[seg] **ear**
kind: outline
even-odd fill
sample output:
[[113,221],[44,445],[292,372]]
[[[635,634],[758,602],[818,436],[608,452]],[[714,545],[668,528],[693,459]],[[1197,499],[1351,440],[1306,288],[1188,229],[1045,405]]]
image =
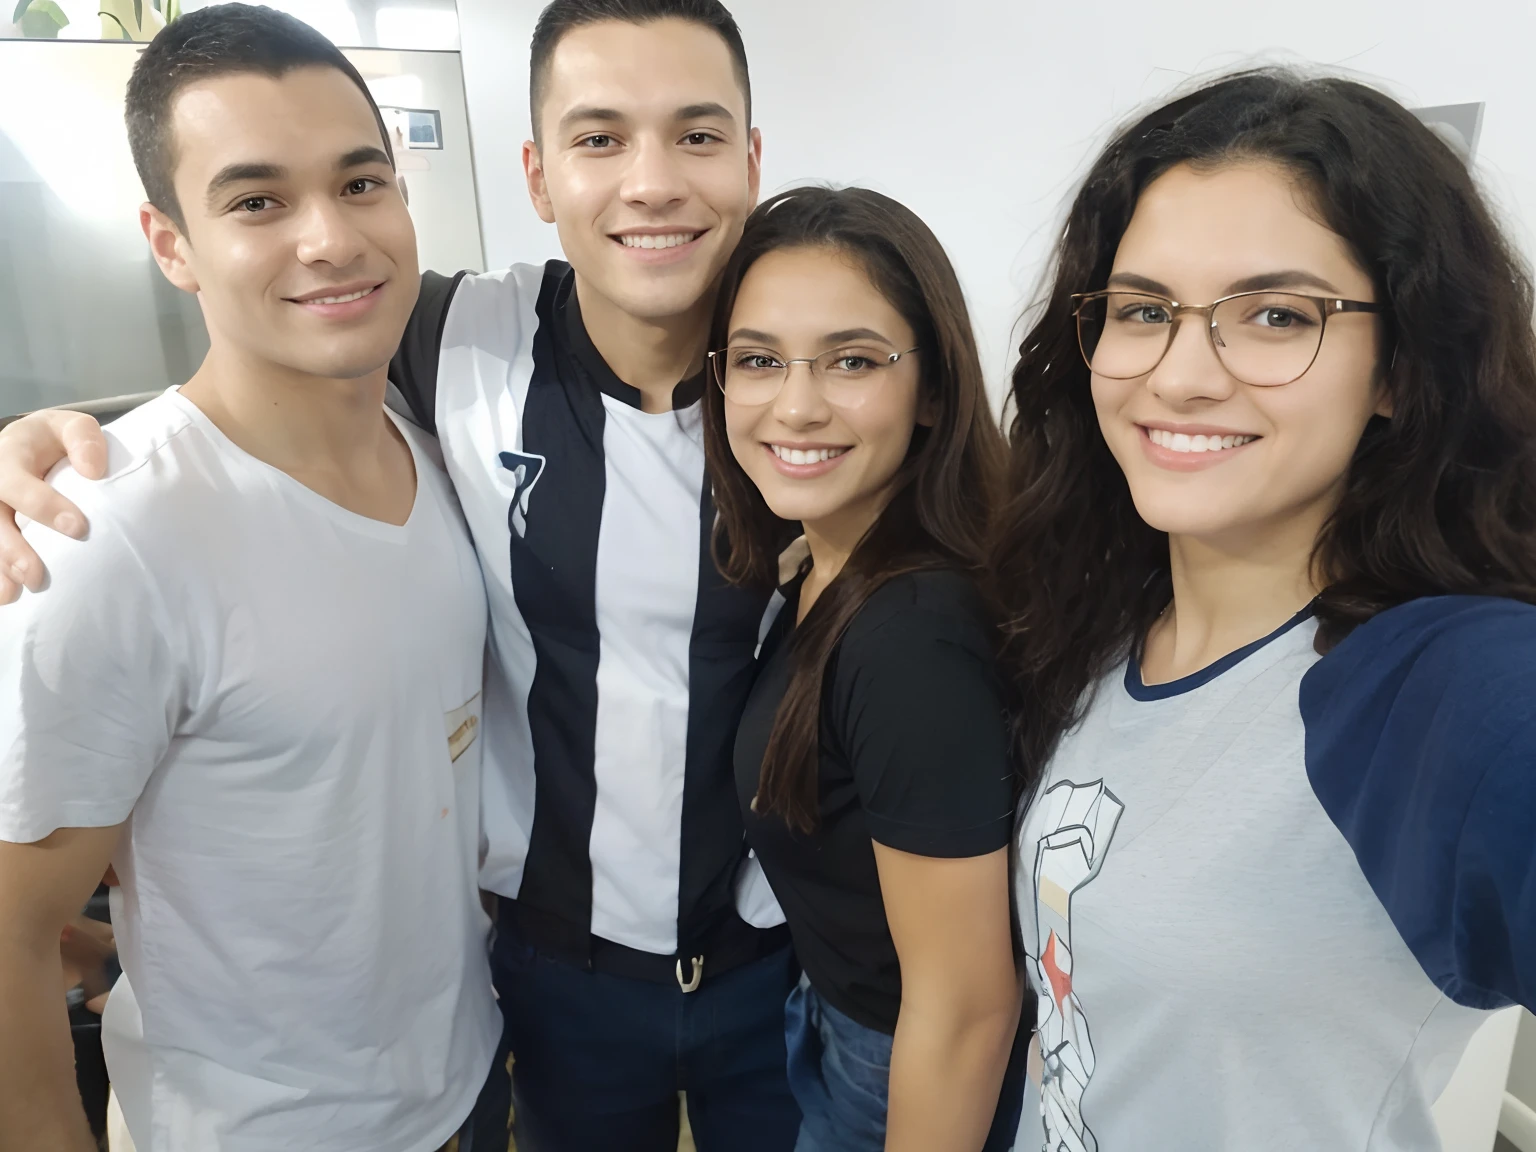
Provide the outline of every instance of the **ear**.
[[748,178],[750,194],[750,204],[753,209],[757,206],[760,190],[762,141],[760,129],[753,127],[750,132],[748,159]]
[[925,389],[920,395],[915,418],[916,425],[931,428],[936,424],[939,413],[939,406],[936,398]]
[[140,209],[141,227],[148,241],[152,256],[168,280],[179,289],[195,295],[201,289],[190,260],[191,246],[178,225],[167,215],[151,203],[145,202]]
[[1390,420],[1393,415],[1393,403],[1390,386],[1394,374],[1397,357],[1397,350],[1395,347],[1389,364],[1375,385],[1376,401],[1373,414]]
[[523,142],[522,151],[522,158],[530,199],[540,219],[547,223],[555,223],[554,211],[548,192],[546,179],[539,147],[533,140]]

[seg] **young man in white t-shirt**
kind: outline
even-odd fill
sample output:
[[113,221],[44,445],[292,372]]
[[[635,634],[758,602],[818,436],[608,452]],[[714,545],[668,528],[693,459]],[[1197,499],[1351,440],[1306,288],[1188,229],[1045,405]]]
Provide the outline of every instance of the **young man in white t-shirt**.
[[320,35],[268,9],[229,5],[184,16],[143,51],[128,89],[128,128],[149,201],[140,214],[156,262],[176,287],[199,294],[212,346],[196,375],[107,429],[107,479],[87,484],[66,468],[53,481],[91,516],[92,543],[32,535],[52,574],[49,595],[25,597],[0,630],[0,1126],[0,1148],[80,1152],[93,1148],[75,1087],[59,957],[60,932],[112,865],[121,881],[112,911],[125,974],[108,999],[102,1029],[109,1070],[135,1145],[156,1152],[255,1152],[283,1148],[368,1152],[432,1152],[454,1137],[474,1107],[501,1035],[485,950],[488,921],[477,900],[480,695],[486,620],[483,583],[462,517],[424,436],[385,412],[386,368],[419,292],[415,241],[376,108],[354,68]]

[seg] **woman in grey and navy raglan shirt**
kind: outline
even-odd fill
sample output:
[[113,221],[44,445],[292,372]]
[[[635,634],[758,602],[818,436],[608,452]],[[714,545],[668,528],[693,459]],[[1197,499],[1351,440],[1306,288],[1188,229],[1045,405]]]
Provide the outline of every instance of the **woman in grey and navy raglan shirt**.
[[1531,282],[1456,154],[1398,104],[1354,82],[1269,71],[1226,77],[1159,109],[1118,134],[1096,162],[1071,210],[1045,311],[1026,338],[1013,380],[1012,503],[996,563],[1012,605],[1006,662],[1019,698],[1022,759],[1034,779],[1019,831],[1015,887],[1030,978],[1039,999],[1038,1099],[1028,1102],[1018,1149],[1161,1152],[1437,1149],[1431,1106],[1488,1009],[1536,1002],[1536,388]]

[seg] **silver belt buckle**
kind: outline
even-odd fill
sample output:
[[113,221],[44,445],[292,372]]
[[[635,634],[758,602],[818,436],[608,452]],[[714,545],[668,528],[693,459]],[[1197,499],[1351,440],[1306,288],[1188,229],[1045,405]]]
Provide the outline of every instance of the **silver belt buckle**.
[[704,966],[704,957],[700,955],[690,959],[690,979],[685,979],[683,972],[683,961],[680,957],[676,963],[676,979],[683,993],[691,993],[697,990],[701,983]]

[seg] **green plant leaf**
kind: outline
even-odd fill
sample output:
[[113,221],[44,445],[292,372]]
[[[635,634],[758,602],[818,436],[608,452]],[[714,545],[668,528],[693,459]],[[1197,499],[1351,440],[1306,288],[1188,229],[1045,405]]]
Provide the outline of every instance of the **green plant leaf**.
[[23,15],[31,4],[32,0],[20,0],[13,15],[11,22],[18,24],[21,22]]
[[53,0],[25,0],[18,10],[18,18],[13,22],[18,23],[25,38],[57,38],[59,31],[70,23],[69,18]]
[[134,8],[134,15],[135,23],[139,30],[142,30],[143,24],[143,9],[142,0],[133,0]]

